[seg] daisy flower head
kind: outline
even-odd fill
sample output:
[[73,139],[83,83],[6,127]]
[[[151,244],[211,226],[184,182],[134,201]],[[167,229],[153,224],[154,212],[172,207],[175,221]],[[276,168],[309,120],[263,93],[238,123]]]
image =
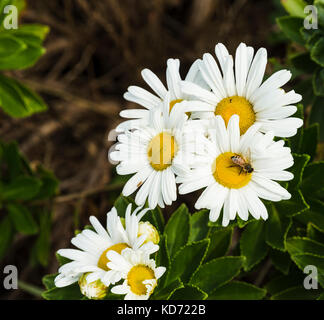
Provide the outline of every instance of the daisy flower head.
[[112,283],[119,281],[118,274],[109,272],[107,253],[111,251],[121,252],[126,248],[142,249],[146,251],[150,254],[158,250],[159,246],[150,242],[144,243],[148,235],[143,233],[139,236],[139,222],[148,209],[141,210],[140,206],[131,213],[131,204],[129,204],[126,210],[125,217],[125,228],[124,228],[115,208],[113,207],[111,211],[107,213],[107,225],[105,229],[94,216],[90,216],[90,221],[94,230],[86,229],[72,238],[71,243],[79,249],[62,249],[58,250],[58,254],[71,260],[73,260],[61,266],[58,271],[59,273],[55,280],[56,287],[65,287],[79,280],[84,273],[87,273],[84,280],[89,284],[93,283],[98,280],[107,287]]
[[230,220],[234,220],[237,214],[243,220],[247,220],[249,213],[256,219],[267,219],[268,215],[267,210],[260,198],[272,201],[279,201],[291,198],[289,192],[274,180],[281,181],[287,181],[293,179],[293,174],[284,170],[293,165],[293,158],[289,147],[284,147],[284,140],[275,142],[273,132],[263,134],[258,131],[261,124],[252,125],[244,134],[240,136],[239,115],[233,115],[229,120],[227,128],[222,117],[218,115],[211,122],[208,138],[200,136],[201,144],[204,144],[204,152],[199,155],[199,162],[184,174],[178,176],[177,182],[181,183],[178,193],[183,194],[205,188],[195,204],[196,209],[210,209],[209,220],[215,222],[223,211],[222,220],[223,226],[227,226]]
[[149,258],[149,256],[145,251],[139,250],[125,249],[121,254],[111,251],[109,252],[108,256],[110,260],[109,265],[111,272],[115,271],[120,273],[121,279],[124,279],[123,283],[110,288],[112,293],[121,295],[125,295],[124,300],[147,300],[153,292],[157,284],[158,279],[162,277],[166,270],[166,268],[161,266],[157,268],[154,260]]
[[[212,118],[218,115],[222,116],[227,126],[232,115],[237,114],[240,118],[240,133],[243,134],[247,131],[249,127],[256,123],[260,124],[260,132],[265,133],[271,130],[277,137],[290,137],[296,134],[298,128],[302,126],[303,122],[300,118],[290,117],[296,112],[297,108],[293,105],[301,100],[301,96],[293,91],[285,92],[281,87],[287,83],[291,77],[291,72],[287,70],[281,70],[276,72],[262,83],[267,63],[267,52],[265,48],[260,48],[254,56],[254,49],[242,43],[237,47],[235,57],[235,66],[233,57],[228,52],[226,47],[220,43],[215,46],[215,51],[220,67],[212,55],[208,53],[204,54],[202,61],[198,62],[201,75],[204,80],[209,87],[207,90],[187,81],[182,82],[182,88],[183,92],[192,94],[202,101],[201,110],[199,114]],[[207,102],[208,108],[205,108]]]
[[[154,92],[154,94],[138,86],[130,86],[124,96],[126,100],[133,102],[142,106],[145,109],[128,109],[120,112],[120,116],[124,118],[130,119],[123,122],[117,126],[116,131],[119,132],[123,132],[127,130],[136,129],[148,125],[150,120],[149,111],[152,110],[160,109],[168,94],[169,104],[169,112],[180,104],[185,105],[184,111],[190,116],[190,112],[196,110],[200,110],[201,106],[207,108],[202,101],[194,101],[191,95],[183,92],[180,85],[182,80],[179,72],[180,64],[179,59],[170,59],[167,60],[166,78],[167,84],[167,89],[161,81],[151,70],[147,69],[142,70],[141,74],[143,79]],[[204,86],[204,82],[200,75],[198,64],[198,59],[191,66],[184,80]]]
[[[123,175],[136,173],[127,182],[124,187],[122,193],[125,196],[129,196],[138,189],[135,199],[136,204],[140,206],[144,205],[147,198],[150,209],[154,208],[158,205],[163,208],[165,204],[170,205],[177,197],[177,192],[175,176],[193,161],[192,150],[194,148],[195,136],[186,123],[187,116],[181,107],[173,108],[169,113],[170,95],[169,93],[165,96],[162,108],[162,113],[158,110],[151,110],[149,114],[150,116],[149,125],[133,131],[128,131],[118,136],[119,143],[116,144],[115,151],[110,154],[110,158],[114,161],[120,162],[116,169],[118,174]],[[184,131],[185,125],[188,128]]]

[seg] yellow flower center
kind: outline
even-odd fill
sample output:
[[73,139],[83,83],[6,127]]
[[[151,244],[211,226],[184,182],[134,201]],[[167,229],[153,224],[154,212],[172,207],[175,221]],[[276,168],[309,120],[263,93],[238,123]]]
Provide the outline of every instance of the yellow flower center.
[[[170,114],[172,109],[176,103],[179,103],[183,101],[183,99],[174,99],[176,100],[172,100],[170,103],[169,108],[169,112]],[[191,112],[186,112],[186,114],[190,119],[191,113]]]
[[125,243],[118,243],[106,249],[101,255],[99,259],[97,264],[99,268],[103,269],[103,270],[107,271],[111,270],[107,267],[107,263],[110,261],[106,256],[107,252],[111,250],[115,251],[120,254],[121,254],[122,250],[126,249],[124,248],[129,248],[129,246]]
[[249,101],[242,97],[236,96],[226,98],[222,99],[217,105],[215,111],[215,115],[221,115],[225,122],[227,127],[228,122],[232,115],[236,114],[239,115],[239,121],[240,131],[241,135],[245,133],[250,126],[255,122],[256,118],[254,110],[252,105]]
[[251,179],[252,175],[253,174],[244,172],[240,166],[234,164],[231,157],[237,155],[237,154],[230,152],[226,152],[219,155],[215,160],[212,165],[212,169],[213,175],[216,181],[225,187],[230,188],[238,189],[243,187],[248,184]]
[[172,161],[176,154],[178,150],[178,146],[175,140],[174,136],[166,132],[162,132],[157,135],[150,141],[147,152],[149,161],[154,170],[160,171],[164,170],[171,165]]
[[145,265],[135,265],[129,272],[127,276],[127,280],[128,284],[129,285],[132,292],[137,295],[144,295],[147,293],[147,289],[143,281],[148,280],[155,279],[155,275],[153,270],[149,267]]

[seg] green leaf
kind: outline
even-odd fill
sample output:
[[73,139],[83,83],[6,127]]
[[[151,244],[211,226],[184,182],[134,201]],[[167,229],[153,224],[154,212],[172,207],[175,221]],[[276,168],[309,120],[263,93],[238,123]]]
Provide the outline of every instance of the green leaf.
[[303,254],[307,253],[311,254],[315,256],[324,257],[324,245],[321,244],[311,239],[304,237],[293,237],[286,240],[286,247],[290,255]]
[[[299,80],[294,87],[295,91],[302,95],[303,99],[303,103],[305,106],[309,106],[313,104],[315,98],[313,90],[312,82],[312,78],[307,77],[307,78]],[[297,132],[297,136],[303,129],[303,128],[299,128]],[[299,153],[301,151],[292,149],[292,152]],[[289,138],[294,140],[294,137]]]
[[42,211],[40,215],[40,232],[35,244],[34,249],[35,255],[37,259],[38,262],[43,266],[47,266],[50,254],[50,250],[51,230],[51,216],[50,212]]
[[50,274],[46,275],[42,278],[42,281],[46,289],[49,290],[55,288],[55,285],[54,280],[58,274],[58,273],[54,274]]
[[161,239],[159,245],[159,250],[157,253],[156,262],[157,266],[163,266],[167,268],[168,269],[171,263],[169,254],[167,246],[167,235],[164,234]]
[[[303,127],[301,127],[297,132],[295,136],[289,138],[289,145],[293,153],[300,153],[302,143],[303,135]],[[297,110],[294,116],[303,120],[304,122],[304,108],[302,104],[298,104],[297,106]],[[313,97],[313,92],[311,88],[311,94]],[[309,88],[309,83],[307,87]]]
[[168,235],[164,234],[161,239],[159,245],[159,249],[157,253],[156,260],[156,265],[159,266],[163,266],[166,268],[166,272],[160,280],[159,282],[159,286],[164,287],[166,283],[167,278],[170,271],[171,262],[170,257],[168,250],[167,243],[167,236]]
[[324,102],[324,98],[322,97],[316,97],[312,106],[309,117],[309,123],[318,123],[319,125],[320,137],[320,141],[324,141],[324,107],[323,109]]
[[300,44],[304,44],[304,42],[303,38],[300,33],[299,30],[303,25],[303,19],[298,17],[288,16],[284,16],[276,19],[278,25],[285,35],[291,40]]
[[304,129],[303,139],[302,142],[301,153],[307,154],[311,156],[311,161],[313,160],[316,155],[316,151],[319,138],[319,127],[318,123],[315,123]]
[[324,4],[323,0],[315,0],[314,3],[315,7],[316,5],[318,17],[318,21],[321,26],[324,26]]
[[318,68],[316,72],[314,72],[312,80],[313,88],[315,95],[324,97],[324,69],[322,68]]
[[266,294],[266,290],[257,287],[251,284],[245,282],[237,281],[232,281],[215,290],[212,295],[208,296],[208,300],[259,300],[263,299]]
[[224,229],[217,230],[211,233],[210,237],[209,235],[210,240],[210,244],[204,261],[207,262],[215,258],[217,258],[225,255],[228,251],[231,244],[233,232],[233,228],[222,228]]
[[133,211],[136,207],[134,200],[128,197],[125,197],[121,195],[117,199],[114,203],[114,207],[115,207],[119,216],[124,218],[126,210],[129,204],[132,204],[132,209]]
[[146,219],[150,221],[157,229],[161,234],[163,233],[164,229],[164,225],[165,223],[162,211],[161,210],[159,207],[156,207],[155,209],[148,211],[145,215],[142,220],[145,221]]
[[314,224],[317,228],[323,232],[324,232],[324,205],[321,201],[317,200],[310,199],[309,202],[310,208],[308,211],[304,212],[299,215],[296,216],[296,219],[306,225],[310,223]]
[[312,60],[323,67],[324,67],[324,38],[320,38],[312,48],[310,52],[310,56]]
[[288,253],[273,249],[274,250],[270,250],[270,257],[272,262],[276,269],[283,273],[283,274],[288,275],[291,263],[290,257]]
[[291,190],[299,188],[300,184],[301,184],[304,170],[306,166],[310,159],[310,156],[306,154],[298,155],[300,154],[293,154],[294,160],[294,164],[291,170],[291,171],[294,175],[294,179],[289,182],[289,190]]
[[297,53],[290,57],[290,60],[293,66],[304,73],[313,73],[318,66],[315,62],[311,60],[309,52],[304,52],[302,53]]
[[319,33],[319,31],[318,30],[310,29],[306,29],[303,27],[301,28],[299,29],[301,30],[299,30],[303,38],[306,42],[306,48],[310,48],[308,46],[308,42],[313,35],[314,37],[314,33]]
[[[305,39],[305,35],[307,39],[306,45],[305,45],[308,50],[311,50],[314,45],[318,42],[318,40],[322,38],[323,34],[321,30],[313,30],[315,29],[305,31],[305,29],[301,27],[300,31],[303,36],[304,40]],[[304,32],[301,32],[302,29],[303,29],[304,29]],[[306,35],[307,34],[307,37]]]
[[8,180],[13,180],[23,173],[23,163],[21,155],[18,149],[18,146],[16,142],[14,142],[7,144],[3,145],[3,154],[4,162],[6,163],[8,170],[9,175],[8,176]]
[[38,231],[38,226],[31,213],[26,207],[20,204],[16,203],[10,203],[7,205],[8,213],[9,211],[9,216],[13,223],[17,231],[22,233],[28,235],[36,234]]
[[309,205],[306,203],[304,198],[300,190],[296,190],[298,191],[292,191],[291,194],[291,199],[287,200],[279,201],[281,202],[272,203],[273,206],[280,215],[280,216],[284,218],[282,219],[292,217],[302,213],[307,210],[309,209]]
[[270,206],[269,219],[265,222],[266,228],[266,242],[275,249],[283,251],[286,249],[284,244],[288,231],[291,226],[291,219],[286,217],[279,212],[272,202]]
[[67,287],[59,288],[56,287],[46,291],[42,294],[42,297],[47,300],[78,300],[82,299],[83,295],[81,294],[80,289],[77,283],[75,283]]
[[308,223],[307,228],[307,237],[308,237],[313,240],[322,243],[324,243],[324,232],[320,231],[314,224],[310,223]]
[[244,270],[248,271],[249,270],[258,263],[267,255],[268,247],[265,241],[265,223],[260,220],[248,224],[246,228],[243,232],[240,243],[241,253],[242,256],[246,257],[244,264]]
[[169,300],[205,300],[208,296],[207,294],[197,287],[189,284],[185,284],[183,288],[176,289],[170,297]]
[[18,29],[14,29],[10,30],[10,34],[11,33],[14,35],[28,36],[32,36],[38,38],[40,43],[45,40],[46,37],[50,30],[48,26],[37,24],[23,24],[25,25],[20,25]]
[[25,49],[27,47],[26,46],[23,41],[19,41],[21,40],[15,38],[9,34],[0,34],[0,60],[4,59],[8,59],[8,57],[13,56],[14,56]]
[[189,238],[188,242],[198,241],[204,239],[207,235],[210,229],[208,226],[209,219],[208,210],[202,210],[197,212],[190,216],[190,224],[191,226]]
[[14,233],[14,230],[10,218],[7,216],[0,221],[0,233],[1,237],[0,246],[0,259],[2,259],[10,245],[12,241]]
[[305,16],[304,9],[307,4],[304,0],[281,0],[281,3],[287,12],[292,16],[296,16],[302,18],[306,17]]
[[22,25],[17,29],[5,30],[5,35],[22,43],[23,47],[22,50],[20,50],[11,55],[8,55],[2,59],[0,59],[0,69],[7,70],[25,69],[25,68],[33,66],[37,61],[46,51],[42,46],[43,41],[48,33],[49,29],[47,26],[35,25]]
[[292,259],[299,268],[303,271],[305,267],[311,265],[316,266],[318,274],[317,275],[317,281],[319,282],[322,287],[324,287],[324,257],[315,256],[315,255],[307,253],[303,254],[296,254],[291,256]]
[[37,95],[25,86],[13,79],[4,76],[0,74],[0,86],[1,106],[6,113],[13,117],[25,117],[37,112],[45,111],[47,108],[43,100]]
[[302,286],[297,286],[295,287],[289,288],[272,296],[270,300],[312,300],[316,299],[319,295],[319,294],[318,290],[308,290],[306,289]]
[[35,196],[34,198],[38,200],[40,200],[47,199],[52,197],[56,194],[58,190],[58,186],[59,182],[53,173],[41,167],[40,167],[37,172],[41,181],[41,187],[39,191]]
[[67,263],[71,262],[71,260],[62,256],[57,253],[55,254],[56,256],[56,258],[59,263],[59,266],[61,266]]
[[322,162],[314,162],[306,166],[304,170],[303,179],[301,186],[302,191],[304,195],[309,195],[313,197],[322,192],[323,192],[324,188],[324,161],[320,161]]
[[154,291],[154,292],[150,298],[152,300],[168,300],[175,290],[179,289],[184,287],[183,283],[178,279],[175,280],[175,281],[170,284],[166,287],[159,290],[160,287],[158,286]]
[[276,277],[271,279],[265,286],[266,291],[272,295],[274,295],[280,292],[284,291],[288,288],[293,287],[300,285],[303,281],[305,277],[305,275],[297,269],[298,273],[295,270],[288,275]]
[[3,200],[9,201],[16,200],[28,200],[33,198],[39,191],[41,184],[41,182],[37,179],[31,177],[25,176],[19,176],[9,184],[4,186],[2,186],[2,190],[0,196]]
[[209,294],[213,293],[217,288],[223,285],[231,280],[238,275],[243,264],[245,258],[238,256],[228,256],[215,259],[207,263],[202,265],[194,274],[191,280],[190,279],[190,284],[196,285],[205,292]]
[[209,244],[209,239],[205,239],[200,241],[191,243],[186,245],[180,249],[174,258],[171,262],[171,266],[167,281],[168,284],[179,278],[184,282],[188,282],[192,275],[197,269],[201,265]]
[[165,230],[165,234],[167,235],[168,243],[168,249],[170,254],[171,260],[179,249],[185,245],[188,241],[190,229],[190,217],[188,209],[183,203],[172,215],[166,225]]

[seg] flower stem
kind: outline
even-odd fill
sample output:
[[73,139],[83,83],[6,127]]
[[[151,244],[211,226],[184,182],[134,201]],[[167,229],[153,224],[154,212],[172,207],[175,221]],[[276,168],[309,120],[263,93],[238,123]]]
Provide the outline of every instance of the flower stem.
[[27,283],[23,281],[18,281],[18,285],[19,289],[20,289],[36,297],[42,297],[43,290],[42,289],[35,286]]

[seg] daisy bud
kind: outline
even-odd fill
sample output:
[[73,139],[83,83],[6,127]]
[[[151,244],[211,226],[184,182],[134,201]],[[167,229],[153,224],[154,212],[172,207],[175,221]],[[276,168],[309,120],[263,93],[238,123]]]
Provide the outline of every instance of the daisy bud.
[[107,288],[99,279],[90,283],[88,283],[86,279],[89,274],[90,273],[85,273],[80,277],[79,282],[80,289],[82,294],[87,297],[87,298],[96,300],[100,300],[105,298],[107,293]]
[[139,237],[144,234],[148,235],[147,236],[145,243],[152,241],[154,244],[158,244],[160,240],[159,234],[157,230],[150,222],[146,221],[147,222],[139,222],[138,231],[138,237]]

